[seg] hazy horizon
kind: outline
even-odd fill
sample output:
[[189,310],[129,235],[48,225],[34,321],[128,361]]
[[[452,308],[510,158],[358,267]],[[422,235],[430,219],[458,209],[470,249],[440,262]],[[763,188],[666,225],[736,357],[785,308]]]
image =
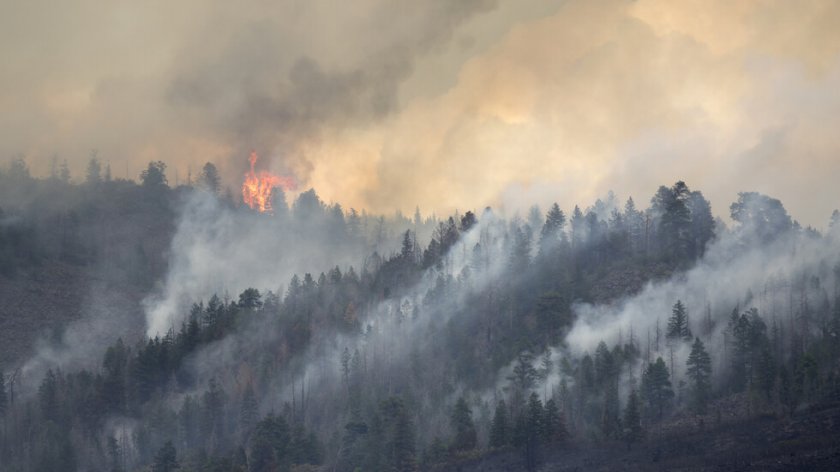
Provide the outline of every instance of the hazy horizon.
[[294,176],[304,188],[315,187],[325,200],[377,212],[422,210],[439,214],[491,205],[526,211],[526,204],[559,202],[564,209],[593,200],[612,190],[645,202],[659,183],[681,179],[704,192],[717,215],[725,216],[738,191],[758,191],[781,199],[802,224],[824,229],[838,200],[833,178],[840,173],[840,141],[834,132],[840,112],[840,13],[840,5],[826,0],[792,4],[767,2],[557,1],[475,1],[459,2],[363,2],[341,7],[328,2],[255,2],[246,7],[196,2],[127,4],[14,2],[0,21],[4,67],[0,75],[0,102],[8,112],[0,120],[0,160],[24,156],[35,174],[47,174],[53,156],[67,160],[77,179],[94,148],[116,177],[135,178],[151,159],[167,162],[170,182],[184,181],[207,161],[217,163],[226,185],[238,189],[253,149],[273,171]]

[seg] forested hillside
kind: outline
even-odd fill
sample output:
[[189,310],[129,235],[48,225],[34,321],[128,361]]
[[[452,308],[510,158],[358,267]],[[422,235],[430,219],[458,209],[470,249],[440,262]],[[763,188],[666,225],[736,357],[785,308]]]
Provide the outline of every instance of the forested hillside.
[[115,179],[93,158],[83,182],[75,183],[60,165],[48,179],[32,178],[21,159],[0,172],[0,423],[0,463],[3,471],[134,471],[421,470],[562,468],[564,461],[608,447],[654,453],[639,460],[655,463],[689,454],[668,442],[683,434],[713,438],[750,421],[789,422],[837,399],[840,389],[840,216],[835,212],[825,233],[798,225],[779,200],[754,192],[741,192],[728,209],[713,209],[701,191],[679,181],[651,190],[651,195],[619,200],[613,193],[587,206],[537,208],[513,216],[485,208],[439,217],[374,216],[322,201],[312,189],[289,201],[276,191],[271,212],[256,213],[223,189],[214,166],[208,163],[194,181],[170,187],[163,162],[151,162],[137,182]]

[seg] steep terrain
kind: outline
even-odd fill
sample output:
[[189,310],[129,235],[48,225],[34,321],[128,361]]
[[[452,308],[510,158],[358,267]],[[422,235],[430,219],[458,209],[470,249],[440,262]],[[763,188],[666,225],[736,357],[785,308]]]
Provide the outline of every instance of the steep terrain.
[[[599,443],[575,443],[542,449],[538,470],[546,472],[671,471],[696,472],[732,472],[793,471],[832,472],[840,469],[840,402],[828,402],[801,410],[791,417],[769,414],[753,416],[735,415],[718,423],[711,417],[676,418],[660,425],[646,435],[642,441],[631,445],[618,441]],[[481,471],[494,472],[526,470],[522,456],[518,451],[499,451],[474,461],[464,461],[434,469],[442,471],[475,472]]]

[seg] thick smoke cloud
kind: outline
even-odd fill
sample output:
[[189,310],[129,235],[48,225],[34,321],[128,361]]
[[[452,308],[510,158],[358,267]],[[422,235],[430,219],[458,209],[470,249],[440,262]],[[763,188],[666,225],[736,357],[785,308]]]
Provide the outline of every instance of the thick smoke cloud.
[[187,114],[240,152],[255,148],[280,156],[302,179],[306,179],[313,163],[302,159],[300,146],[320,139],[323,130],[361,127],[378,122],[399,108],[398,88],[411,74],[416,57],[446,45],[459,25],[472,16],[492,8],[495,2],[488,0],[471,0],[464,2],[435,2],[419,4],[412,2],[370,2],[346,7],[347,11],[336,10],[332,4],[299,5],[284,12],[245,22],[216,50],[177,64],[165,97],[170,106]]
[[322,131],[369,126],[399,109],[398,87],[410,76],[417,58],[446,48],[460,24],[495,7],[494,0],[471,0],[462,2],[393,2],[367,1],[341,5],[330,2],[255,2],[246,6],[199,2],[103,6],[93,1],[70,6],[37,2],[15,5],[3,21],[4,55],[10,61],[2,76],[2,103],[19,112],[2,120],[9,133],[1,151],[7,155],[26,153],[38,171],[45,172],[52,153],[70,160],[79,173],[91,148],[99,149],[101,158],[112,162],[115,176],[134,178],[149,159],[163,159],[185,179],[188,166],[195,172],[207,159],[219,163],[235,186],[249,151],[255,149],[270,158],[278,156],[277,170],[294,171],[304,182],[314,164],[303,155],[303,147],[322,138]]
[[[658,184],[681,178],[695,183],[720,208],[745,189],[777,195],[803,223],[822,228],[835,204],[830,177],[838,172],[836,128],[840,96],[840,34],[835,26],[840,16],[837,2],[814,0],[803,3],[753,2],[572,1],[562,2],[379,2],[374,0],[343,5],[332,2],[256,2],[247,6],[182,2],[175,6],[151,3],[102,6],[97,2],[58,6],[34,1],[13,5],[0,21],[5,66],[0,74],[0,103],[11,112],[0,118],[0,155],[26,154],[35,171],[46,172],[53,153],[70,160],[78,176],[92,147],[111,163],[114,176],[135,178],[146,161],[162,158],[183,179],[207,160],[216,161],[231,186],[238,186],[249,150],[256,149],[279,171],[292,173],[307,186],[314,186],[326,200],[379,212],[410,211],[418,204],[438,213],[490,204],[519,205],[557,200],[566,208],[614,189],[639,196]],[[809,196],[796,191],[805,184],[814,190]]]
[[[805,161],[836,173],[837,142],[828,124],[838,108],[836,90],[840,38],[825,27],[826,18],[838,18],[837,6],[812,4],[795,11],[759,2],[736,7],[724,2],[704,2],[695,5],[644,1],[640,2],[568,2],[554,14],[514,29],[501,42],[464,65],[457,84],[444,95],[412,103],[383,137],[378,193],[397,200],[410,191],[415,201],[428,201],[444,194],[451,206],[470,199],[479,204],[496,198],[507,189],[521,201],[547,203],[558,197],[564,207],[592,199],[612,188],[640,196],[659,182],[685,178],[704,190],[718,209],[734,199],[737,190],[752,189],[779,196],[803,222],[823,227],[834,204],[829,179],[802,168]],[[820,188],[806,198],[797,190],[806,176]],[[407,186],[408,175],[435,175],[421,185]],[[427,136],[417,144],[407,136]],[[820,48],[808,46],[819,35]],[[790,42],[777,41],[781,30]]]

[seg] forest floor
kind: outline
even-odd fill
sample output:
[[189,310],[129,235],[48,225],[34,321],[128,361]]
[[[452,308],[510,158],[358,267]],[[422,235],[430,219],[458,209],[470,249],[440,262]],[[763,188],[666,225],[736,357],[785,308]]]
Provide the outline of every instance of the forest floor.
[[[792,418],[779,418],[769,415],[735,419],[715,425],[695,423],[691,425],[681,424],[648,432],[647,438],[629,449],[625,443],[619,442],[572,446],[543,452],[540,465],[537,470],[546,472],[621,471],[749,472],[758,471],[795,471],[832,472],[840,470],[840,401],[799,411]],[[451,466],[443,470],[464,472],[477,471],[510,471],[525,470],[521,455],[515,451],[490,454],[474,461]]]

